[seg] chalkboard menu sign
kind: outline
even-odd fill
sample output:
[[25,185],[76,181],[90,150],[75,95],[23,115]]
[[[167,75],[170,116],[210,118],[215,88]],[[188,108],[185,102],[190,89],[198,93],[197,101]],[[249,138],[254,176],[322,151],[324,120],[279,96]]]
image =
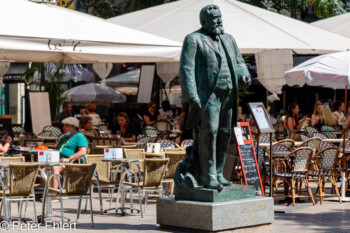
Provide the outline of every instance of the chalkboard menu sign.
[[264,192],[260,176],[256,155],[252,138],[249,123],[245,122],[240,122],[237,127],[234,128],[235,133],[237,142],[237,146],[240,158],[242,170],[245,182],[246,185],[250,185],[256,187],[256,196],[264,196]]

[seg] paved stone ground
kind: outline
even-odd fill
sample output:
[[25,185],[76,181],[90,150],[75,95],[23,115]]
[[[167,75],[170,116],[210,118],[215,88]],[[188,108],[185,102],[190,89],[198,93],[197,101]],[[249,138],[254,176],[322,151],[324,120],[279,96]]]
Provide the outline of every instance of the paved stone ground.
[[[350,203],[346,203],[340,204],[336,202],[325,201],[321,206],[319,202],[313,207],[306,198],[306,203],[297,203],[297,207],[295,211],[284,213],[275,213],[275,222],[271,225],[267,225],[251,228],[245,228],[226,232],[319,232],[336,232],[340,233],[350,232]],[[87,212],[83,211],[80,220],[75,226],[71,225],[71,231],[82,232],[106,232],[110,231],[125,232],[181,232],[179,231],[159,229],[159,227],[156,223],[156,197],[152,196],[143,219],[139,214],[127,214],[127,216],[115,216],[115,210],[101,216],[98,211],[99,205],[96,194],[93,201],[94,211],[94,216],[95,226],[91,228],[89,208]],[[78,200],[64,200],[65,216],[71,218],[74,222],[76,218],[76,212],[78,204]],[[29,231],[26,226],[20,227],[10,224],[8,232]],[[32,203],[29,202],[26,217],[33,218],[33,212]],[[59,202],[53,203],[54,213],[60,215],[60,207]],[[50,232],[67,232],[67,230],[53,229],[49,227]],[[38,214],[41,215],[41,202],[37,202]],[[13,216],[17,216],[15,203],[12,206]],[[104,208],[108,208],[109,203],[106,198],[104,201]],[[45,226],[40,226],[41,231],[45,230]],[[104,193],[105,198],[108,194]],[[138,207],[137,202],[134,206]],[[86,203],[84,199],[83,206]]]

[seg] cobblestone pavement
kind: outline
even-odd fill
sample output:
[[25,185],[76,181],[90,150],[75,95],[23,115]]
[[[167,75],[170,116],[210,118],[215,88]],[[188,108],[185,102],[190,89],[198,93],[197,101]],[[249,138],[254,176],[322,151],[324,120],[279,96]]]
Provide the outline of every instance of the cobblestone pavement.
[[[337,202],[324,201],[322,205],[318,202],[314,207],[305,199],[306,203],[296,203],[297,207],[295,211],[284,213],[275,213],[275,222],[271,225],[267,225],[251,228],[245,228],[232,231],[224,231],[227,232],[319,232],[336,232],[340,233],[350,232],[350,203],[346,203],[340,204]],[[39,226],[41,232],[47,228],[51,232],[65,232],[69,231],[82,232],[106,232],[110,231],[125,232],[175,232],[177,231],[160,229],[156,222],[156,198],[152,196],[143,219],[136,213],[130,214],[130,212],[125,216],[115,215],[115,211],[110,211],[106,214],[100,215],[98,211],[99,205],[96,193],[93,201],[95,226],[91,227],[89,208],[87,212],[83,211],[78,223],[74,224],[76,217],[77,208],[78,204],[78,200],[64,200],[65,217],[71,218],[72,224],[65,224],[66,229],[55,228],[51,226]],[[15,222],[7,226],[9,232],[28,231],[36,231],[35,227],[31,227],[27,225],[18,226],[18,222],[14,219]],[[32,203],[29,203],[26,215],[26,218],[33,218],[33,210]],[[60,206],[59,202],[53,203],[54,214],[60,215]],[[13,216],[17,216],[17,205],[14,203],[12,207]],[[41,215],[41,202],[37,202],[38,215]],[[109,203],[106,197],[104,202],[104,209],[108,208]],[[56,218],[57,224],[61,219]],[[139,207],[136,202],[134,207]],[[85,206],[85,199],[82,205]],[[104,193],[105,198],[108,194]]]

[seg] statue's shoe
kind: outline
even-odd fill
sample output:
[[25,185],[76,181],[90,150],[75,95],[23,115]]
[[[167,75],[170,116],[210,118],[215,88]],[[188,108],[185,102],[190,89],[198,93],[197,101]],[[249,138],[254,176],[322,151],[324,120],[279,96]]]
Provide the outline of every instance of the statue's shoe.
[[217,178],[218,181],[221,185],[226,186],[230,186],[233,184],[227,180],[222,176],[224,175],[218,175]]
[[218,189],[216,190],[221,191],[223,189],[223,185],[220,184],[216,179],[212,178],[211,178],[207,181],[209,182],[204,182],[203,186],[204,188],[213,189]]

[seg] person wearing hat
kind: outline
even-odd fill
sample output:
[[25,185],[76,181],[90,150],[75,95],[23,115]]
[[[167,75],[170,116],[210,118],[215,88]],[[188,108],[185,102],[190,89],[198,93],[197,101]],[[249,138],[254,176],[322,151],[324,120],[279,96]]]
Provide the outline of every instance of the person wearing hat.
[[[60,158],[61,156],[60,162],[70,162],[73,160],[79,160],[84,161],[83,155],[87,154],[88,146],[88,141],[86,137],[78,131],[79,125],[79,120],[74,117],[67,117],[62,121],[63,127],[63,131],[66,136],[62,137],[57,146],[57,148],[60,152]],[[60,174],[63,170],[63,168],[58,166],[53,168],[53,172],[56,174]],[[58,188],[58,183],[56,179],[53,179],[53,188]]]

